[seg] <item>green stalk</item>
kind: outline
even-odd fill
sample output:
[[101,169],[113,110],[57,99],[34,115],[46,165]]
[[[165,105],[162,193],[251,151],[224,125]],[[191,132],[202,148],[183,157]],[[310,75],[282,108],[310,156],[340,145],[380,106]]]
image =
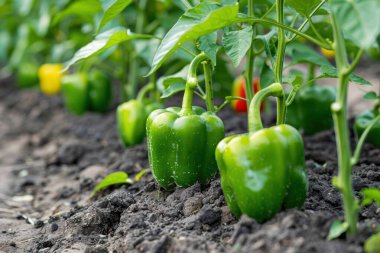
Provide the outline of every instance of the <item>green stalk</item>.
[[180,115],[184,116],[193,114],[192,107],[193,93],[198,84],[197,73],[197,69],[200,63],[205,60],[208,59],[207,55],[203,52],[202,52],[194,58],[190,64],[185,90]]
[[[277,55],[276,59],[274,73],[275,71],[275,78],[276,82],[282,84],[283,72],[283,64],[285,56],[286,40],[285,33],[284,35],[284,31],[282,28],[278,28],[278,40]],[[277,22],[281,25],[283,25],[284,21],[284,15],[283,10],[284,4],[284,0],[276,0],[276,8]],[[285,100],[282,101],[283,105],[277,107],[277,124],[283,124],[285,121],[286,107]]]
[[159,90],[157,86],[156,73],[153,73],[150,77],[150,82],[153,87],[152,91],[154,100],[157,102],[161,102],[161,98],[160,95],[161,97]]
[[269,86],[257,92],[250,104],[248,116],[248,121],[249,133],[253,133],[262,129],[263,129],[263,124],[262,124],[260,108],[262,103],[264,99],[270,96],[272,96],[277,97],[278,101],[277,102],[279,106],[282,106],[285,99],[284,96],[284,92],[281,84],[279,83],[274,83]]
[[353,166],[357,164],[359,160],[361,151],[365,141],[372,128],[376,125],[376,123],[380,121],[380,114],[379,114],[372,120],[368,126],[361,135],[356,147],[353,157],[351,159],[351,165]]
[[[130,99],[135,97],[137,91],[138,81],[137,71],[138,69],[138,62],[137,55],[134,48],[133,49],[133,44],[129,44],[131,45],[129,49],[130,54],[129,57],[129,66],[128,85],[126,89],[127,93],[127,98]],[[137,17],[135,31],[136,29],[136,33],[142,33],[143,31],[145,19],[145,10],[147,2],[147,0],[140,0],[139,3],[138,7],[138,11],[139,15]]]
[[349,69],[345,44],[342,32],[336,20],[335,14],[331,13],[330,15],[332,23],[333,29],[334,42],[333,46],[335,54],[335,59],[337,64],[338,76],[338,92],[336,101],[332,105],[332,111],[336,136],[337,149],[338,153],[339,171],[337,183],[337,187],[341,192],[343,200],[345,215],[345,219],[348,225],[348,233],[353,234],[356,232],[358,215],[358,206],[353,193],[352,184],[352,179],[351,175],[352,171],[351,158],[351,150],[349,138],[349,129],[347,119],[347,101],[349,73],[346,71]]
[[215,110],[213,102],[213,98],[212,81],[212,76],[211,65],[209,61],[204,61],[202,62],[204,73],[205,79],[206,97],[206,101],[207,111],[214,112]]
[[271,25],[276,27],[281,28],[303,38],[304,38],[317,45],[320,47],[331,50],[332,48],[330,44],[324,41],[319,41],[321,40],[316,39],[309,35],[305,33],[293,28],[283,24],[279,24],[279,23],[270,19],[265,19],[267,18],[262,19],[258,18],[245,17],[241,18],[240,17],[236,19],[236,22],[246,22],[257,23],[267,25]]
[[153,87],[152,83],[150,83],[146,85],[142,88],[140,90],[138,94],[136,99],[140,101],[144,101],[143,100],[146,96],[148,92],[152,91],[154,89],[154,85]]
[[[252,34],[252,43],[248,52],[247,66],[246,70],[245,83],[245,87],[247,102],[247,106],[249,106],[252,99],[254,95],[254,92],[252,88],[253,79],[254,67],[254,58],[255,60],[254,46],[253,42],[255,34],[254,29],[254,23],[252,26],[253,33]],[[254,0],[249,0],[248,3],[248,13],[249,17],[254,18]]]
[[308,69],[308,81],[312,81],[310,82],[309,86],[310,84],[310,86],[315,85],[315,82],[310,80],[314,80],[315,78],[315,65],[314,63],[310,63]]

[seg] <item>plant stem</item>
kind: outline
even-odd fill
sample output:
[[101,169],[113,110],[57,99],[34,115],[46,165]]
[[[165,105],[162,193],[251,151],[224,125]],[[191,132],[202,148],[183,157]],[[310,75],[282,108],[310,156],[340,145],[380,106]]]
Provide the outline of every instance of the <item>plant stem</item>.
[[207,111],[214,112],[215,110],[213,100],[212,80],[212,75],[211,66],[209,61],[203,61],[202,63],[204,72],[205,80],[206,97],[206,101]]
[[250,104],[248,115],[248,121],[249,133],[253,133],[263,128],[263,124],[262,124],[260,108],[262,103],[264,99],[270,96],[273,96],[278,98],[278,106],[280,103],[280,107],[283,103],[284,97],[284,92],[281,84],[279,83],[274,83],[269,86],[257,92]]
[[247,17],[249,18],[242,17],[244,18],[237,18],[236,21],[239,22],[247,22],[258,23],[268,25],[272,25],[283,29],[293,33],[310,41],[319,46],[330,50],[332,49],[330,44],[324,41],[319,41],[321,40],[316,39],[309,35],[305,33],[295,29],[283,24],[279,24],[279,23],[270,19],[265,19],[253,18]]
[[264,18],[272,12],[275,8],[276,4],[273,4],[263,16],[260,17],[263,18]]
[[146,85],[142,88],[140,90],[138,94],[136,99],[140,101],[142,101],[146,96],[148,92],[154,90],[154,87],[152,83],[150,83]]
[[182,108],[180,114],[182,116],[189,115],[193,114],[192,107],[192,103],[193,95],[194,91],[198,84],[197,73],[197,68],[200,63],[205,60],[208,59],[207,55],[203,52],[202,52],[194,58],[190,64],[189,70],[187,78],[185,90],[183,99],[182,104]]
[[[247,106],[249,106],[254,94],[252,87],[253,82],[254,64],[255,55],[254,50],[254,44],[253,44],[255,33],[254,29],[254,25],[252,25],[252,42],[248,52],[247,66],[246,70],[245,83],[245,87],[247,102]],[[248,0],[248,13],[249,17],[254,18],[254,0]]]
[[[310,14],[310,16],[302,23],[298,29],[298,31],[301,31],[305,26],[308,22],[309,18],[310,20],[312,16],[314,16],[315,13],[325,4],[326,0],[324,0],[319,3],[321,4],[318,4]],[[288,40],[292,41],[297,35],[295,34]]]
[[308,81],[311,81],[310,84],[311,86],[316,84],[314,83],[316,82],[310,80],[314,80],[315,78],[315,65],[314,63],[310,63],[309,65],[308,72]]
[[361,135],[356,147],[353,157],[351,159],[351,165],[353,166],[357,164],[359,160],[361,151],[365,141],[370,131],[376,124],[376,123],[380,121],[380,114],[375,117]]
[[[137,73],[138,67],[138,61],[136,52],[132,43],[130,43],[129,54],[130,52],[129,59],[129,65],[128,86],[126,87],[127,93],[127,99],[130,99],[135,97],[136,96],[138,81],[138,77]],[[147,0],[140,0],[139,3],[138,7],[138,11],[139,15],[137,16],[136,25],[135,27],[136,33],[141,33],[143,32],[145,17],[145,10],[147,2]]]
[[[274,71],[275,73],[275,78],[276,82],[282,84],[283,70],[283,64],[285,56],[286,40],[284,33],[284,29],[278,28],[278,40],[277,53],[275,67]],[[277,22],[281,25],[283,25],[284,19],[283,6],[284,8],[284,0],[276,0],[276,6]],[[284,105],[279,106],[278,104],[277,109],[277,124],[282,124],[285,122],[285,118],[286,108],[285,100],[283,100]]]
[[311,17],[310,17],[306,20],[308,20],[308,24],[309,22],[311,29],[312,27],[313,32],[317,37],[320,41],[324,41],[325,40],[315,27],[311,19]]
[[351,172],[352,174],[351,155],[351,151],[347,118],[347,101],[349,73],[346,71],[349,69],[348,65],[346,48],[342,32],[336,20],[334,13],[330,13],[331,21],[332,21],[334,41],[333,48],[336,56],[335,57],[337,65],[338,75],[338,92],[336,101],[332,105],[332,111],[336,136],[337,149],[338,153],[339,171],[337,183],[337,186],[341,192],[343,200],[346,221],[348,225],[348,234],[354,234],[357,228],[358,210],[356,199],[353,194]]

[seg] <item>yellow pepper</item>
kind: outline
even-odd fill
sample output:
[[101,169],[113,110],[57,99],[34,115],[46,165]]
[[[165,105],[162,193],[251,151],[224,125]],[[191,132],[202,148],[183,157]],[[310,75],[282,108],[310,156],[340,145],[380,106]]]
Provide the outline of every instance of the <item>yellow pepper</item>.
[[334,59],[335,55],[334,51],[332,50],[330,50],[322,48],[320,50],[322,55],[329,59],[330,60]]
[[60,64],[44,64],[42,65],[41,65],[38,72],[40,83],[40,88],[41,92],[47,95],[54,95],[59,93],[61,89],[61,81],[62,75],[61,71],[64,67]]

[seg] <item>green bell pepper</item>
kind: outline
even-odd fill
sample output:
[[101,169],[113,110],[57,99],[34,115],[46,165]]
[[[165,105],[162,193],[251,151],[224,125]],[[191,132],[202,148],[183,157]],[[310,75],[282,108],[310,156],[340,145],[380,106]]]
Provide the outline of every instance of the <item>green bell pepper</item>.
[[249,113],[249,133],[225,138],[218,145],[216,151],[216,158],[221,176],[221,185],[228,205],[232,213],[238,217],[243,213],[253,218],[259,222],[263,222],[271,218],[283,207],[287,208],[302,207],[307,195],[308,183],[304,158],[304,147],[302,137],[296,129],[289,125],[281,124],[264,130],[260,116],[260,104],[267,96],[276,96],[282,104],[284,97],[283,88],[278,82],[256,93],[251,103]]
[[22,63],[19,67],[16,74],[16,79],[18,87],[23,88],[30,88],[35,86],[38,85],[39,81],[38,72],[38,66],[32,63]]
[[88,83],[87,76],[83,73],[78,73],[76,74],[67,75],[62,78],[62,92],[65,106],[67,110],[71,113],[78,115],[85,113],[88,108]]
[[107,75],[100,71],[94,71],[89,75],[88,95],[89,109],[93,111],[100,112],[105,112],[109,107],[112,100],[112,89],[110,80]]
[[146,121],[149,114],[156,109],[163,108],[162,104],[155,102],[148,101],[144,101],[141,99],[136,99],[123,103],[117,107],[117,123],[118,133],[122,143],[126,147],[127,147],[141,143],[143,141],[146,134]]
[[313,86],[307,86],[300,90],[300,91],[296,96],[292,104],[287,108],[286,123],[298,129],[303,129],[304,134],[309,135],[326,130],[333,128],[333,120],[330,107],[335,100],[336,96],[336,90],[330,87],[326,87],[311,85]]
[[177,107],[170,108],[153,111],[148,118],[147,123],[148,151],[150,164],[155,178],[160,185],[165,189],[170,189],[177,185],[181,187],[187,187],[199,182],[203,185],[207,183],[217,172],[217,167],[214,154],[217,143],[224,137],[224,126],[222,121],[213,113],[207,112],[201,107],[192,107],[191,112],[186,112]]
[[[355,119],[354,128],[357,137],[359,137],[363,134],[366,129],[373,121],[377,116],[378,118],[379,112],[376,110],[367,110],[358,115]],[[378,148],[380,148],[380,121],[377,121],[370,130],[366,138],[366,141],[372,144]]]
[[[148,155],[151,169],[154,177],[161,187],[167,190],[172,188],[176,185],[180,187],[188,187],[198,182],[203,185],[210,181],[217,171],[217,166],[215,158],[215,149],[217,144],[224,136],[224,126],[222,121],[212,112],[214,108],[212,101],[212,92],[209,74],[206,68],[206,103],[209,111],[205,111],[202,107],[192,106],[193,95],[194,91],[198,84],[196,70],[199,63],[208,59],[203,52],[193,59],[190,65],[182,104],[182,108],[174,107],[153,111],[149,116],[147,120],[147,129]],[[204,62],[204,69],[208,63]]]

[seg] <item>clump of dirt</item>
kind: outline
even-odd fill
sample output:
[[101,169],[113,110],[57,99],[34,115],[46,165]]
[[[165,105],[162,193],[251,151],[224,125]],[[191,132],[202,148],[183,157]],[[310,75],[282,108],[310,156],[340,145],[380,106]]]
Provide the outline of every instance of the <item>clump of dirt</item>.
[[[1,180],[0,197],[0,251],[11,252],[204,252],[344,252],[352,253],[362,252],[363,242],[373,233],[380,222],[379,211],[373,204],[361,210],[359,232],[355,237],[342,237],[333,241],[326,240],[329,227],[334,220],[343,217],[342,205],[339,193],[331,184],[332,177],[337,174],[336,148],[333,132],[329,131],[305,138],[305,154],[310,182],[308,198],[302,210],[284,210],[270,221],[260,224],[245,216],[238,220],[230,214],[221,189],[218,176],[208,185],[203,188],[198,184],[186,189],[178,188],[170,192],[160,190],[149,172],[136,184],[110,188],[90,199],[91,190],[103,177],[112,172],[123,171],[133,176],[143,169],[149,167],[145,143],[126,149],[121,146],[117,137],[114,111],[103,114],[89,113],[80,118],[66,114],[59,97],[44,97],[36,91],[18,91],[11,87],[11,79],[0,88],[0,152],[8,155],[0,155],[0,169],[5,173]],[[367,187],[380,187],[380,150],[366,144],[360,162],[353,170],[353,183],[356,196],[361,189]],[[246,115],[237,115],[226,109],[219,114],[225,123],[227,135],[246,132]],[[265,123],[269,124],[274,121],[273,115],[265,118]]]

